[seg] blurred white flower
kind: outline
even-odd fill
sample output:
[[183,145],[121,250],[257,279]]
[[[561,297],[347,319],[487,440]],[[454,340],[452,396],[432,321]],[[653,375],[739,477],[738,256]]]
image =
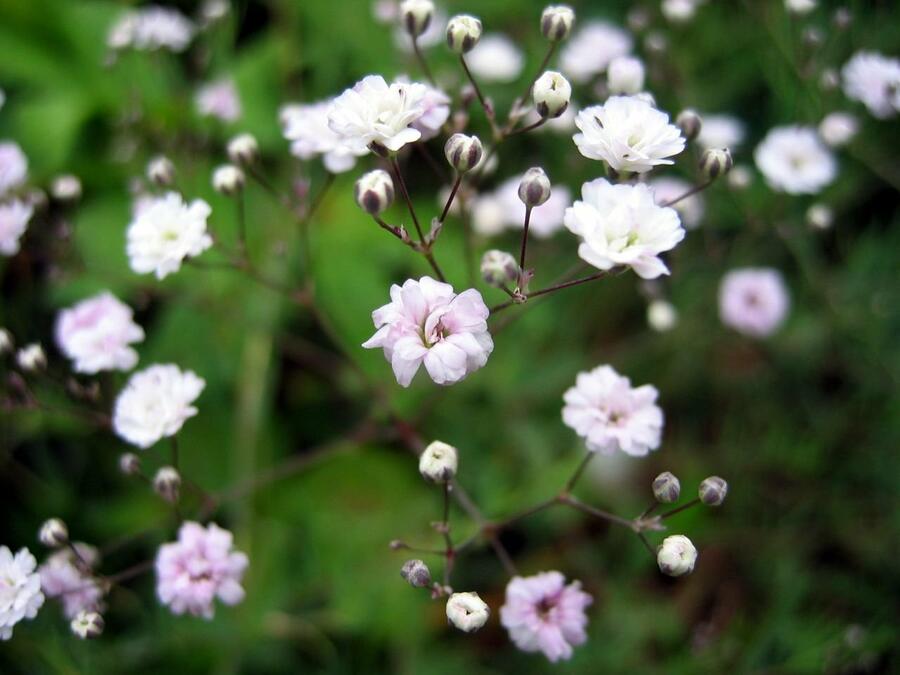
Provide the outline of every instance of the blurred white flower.
[[13,141],[2,141],[0,145],[0,197],[12,190],[19,187],[24,183],[27,176],[28,163],[25,155],[18,144]]
[[[653,191],[654,199],[657,204],[662,205],[689,191],[693,186],[682,179],[669,177],[661,177],[650,180],[649,184]],[[690,196],[680,200],[672,206],[679,214],[686,229],[693,229],[700,225],[704,214],[705,208],[703,197],[701,193],[696,193]]]
[[745,136],[745,128],[742,121],[732,115],[711,115],[701,114],[701,128],[696,142],[704,149],[726,148],[732,151],[743,143]]
[[843,87],[845,94],[848,98],[862,102],[875,117],[884,119],[895,115],[900,109],[900,59],[888,57],[876,52],[858,51],[842,68]]
[[788,126],[773,128],[757,147],[754,153],[755,162],[772,189],[791,194],[816,194],[835,179],[837,172],[837,163],[829,150],[822,142],[813,127]]
[[77,303],[73,307],[61,311],[57,318],[55,329],[56,340],[61,352],[74,361],[75,372],[92,374],[104,370],[129,370],[135,366],[138,360],[137,352],[129,345],[144,340],[144,330],[133,321],[133,313],[130,307],[118,300],[111,292],[107,291]]
[[[421,140],[426,141],[437,137],[441,132],[443,126],[450,114],[451,100],[449,96],[441,90],[427,84],[423,84],[426,90],[421,102],[423,114],[411,124],[412,128],[418,130],[421,134]],[[397,82],[408,82],[407,78],[398,78]]]
[[47,363],[46,355],[42,346],[40,343],[30,343],[19,349],[16,355],[16,361],[18,366],[25,372],[33,372],[41,370],[46,367]]
[[20,240],[26,230],[33,213],[33,206],[18,199],[14,199],[8,202],[0,203],[0,255],[7,256],[15,255],[20,249]]
[[612,60],[609,65],[607,74],[609,91],[613,94],[637,94],[644,88],[645,72],[644,65],[639,58],[631,56],[619,56]]
[[181,371],[176,365],[167,364],[151,366],[132,375],[124,389],[116,399],[113,416],[113,427],[117,435],[132,444],[146,450],[162,438],[174,436],[181,428],[186,420],[199,412],[192,404],[205,387],[205,381],[191,371]]
[[63,174],[54,178],[50,187],[50,193],[53,199],[64,202],[78,200],[82,195],[83,187],[80,179],[76,176],[72,174]]
[[195,102],[199,113],[204,116],[210,116],[225,122],[234,122],[240,118],[242,110],[239,94],[233,81],[229,78],[223,78],[205,85],[198,90]]
[[664,17],[669,21],[673,23],[684,23],[688,22],[694,18],[696,11],[702,0],[662,0],[661,7],[661,11]]
[[7,546],[0,546],[0,619],[0,640],[9,640],[12,636],[14,626],[23,619],[33,619],[44,602],[44,596],[41,590],[40,574],[36,570],[37,564],[33,555],[24,547],[14,555]]
[[560,69],[564,74],[577,83],[585,83],[595,76],[606,70],[610,62],[617,57],[630,54],[634,42],[628,32],[612,24],[600,21],[591,21],[584,24],[564,45],[560,54]]
[[591,371],[578,373],[575,386],[564,392],[563,422],[585,440],[588,451],[610,454],[619,451],[632,456],[644,456],[659,447],[664,421],[663,411],[656,404],[658,392],[651,384],[633,388],[629,378],[619,375],[610,365],[602,365]]
[[137,10],[129,10],[112,26],[107,36],[107,45],[113,49],[123,49],[129,47],[141,50],[167,49],[174,52],[184,51],[190,43],[196,31],[194,24],[184,15],[172,8],[150,5]]
[[807,14],[816,8],[817,4],[816,0],[785,0],[785,6],[788,11],[795,14]]
[[648,305],[647,312],[647,317],[648,325],[654,330],[658,332],[666,332],[673,329],[677,325],[678,319],[678,313],[674,306],[668,301],[658,299],[653,301]]
[[343,173],[355,167],[357,157],[368,154],[368,149],[354,149],[339,135],[332,130],[328,123],[328,114],[332,101],[322,101],[310,104],[288,104],[282,107],[279,114],[284,137],[291,142],[291,154],[305,161],[321,154],[324,166],[331,173]]
[[719,305],[720,317],[723,323],[741,333],[754,337],[765,337],[775,332],[786,318],[790,303],[789,295],[781,275],[777,270],[766,268],[744,268],[731,271],[723,278],[719,291]]
[[[478,195],[471,204],[472,224],[474,230],[481,235],[488,236],[498,235],[505,230],[509,222],[508,206],[496,191]],[[517,202],[518,181],[515,186]]]
[[577,254],[585,261],[601,270],[608,270],[618,265],[631,267],[643,279],[653,279],[670,271],[658,255],[673,248],[684,238],[685,232],[675,209],[657,206],[651,188],[644,184],[624,184],[614,185],[601,178],[584,184],[582,188],[582,201],[576,201],[565,213],[565,226],[582,239]]
[[669,123],[669,116],[636,96],[612,96],[601,106],[591,106],[580,111],[576,119],[576,126],[582,131],[572,137],[582,155],[590,159],[605,161],[615,171],[644,173],[659,165],[674,164],[668,158],[681,152],[685,146],[685,141],[677,127]]
[[474,48],[466,54],[466,63],[476,77],[487,82],[512,82],[521,74],[524,63],[524,57],[520,49],[506,36],[498,34],[484,34]]
[[826,230],[833,224],[834,216],[832,209],[825,204],[815,203],[808,208],[806,215],[806,222],[811,228],[819,230]]
[[187,205],[178,193],[170,192],[163,196],[154,197],[144,202],[127,230],[127,252],[132,270],[140,274],[153,272],[159,280],[179,270],[184,259],[198,255],[212,246],[212,239],[207,230],[207,219],[211,212],[209,205],[199,198]]
[[840,111],[829,113],[820,123],[818,129],[820,135],[827,145],[835,148],[844,146],[854,138],[859,129],[859,123],[856,117],[849,113]]

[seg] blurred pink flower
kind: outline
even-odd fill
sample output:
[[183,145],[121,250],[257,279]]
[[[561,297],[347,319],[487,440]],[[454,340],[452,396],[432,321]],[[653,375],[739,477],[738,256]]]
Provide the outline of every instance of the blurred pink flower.
[[[103,592],[98,583],[89,574],[85,574],[76,564],[72,550],[63,549],[51,555],[39,568],[42,591],[48,598],[59,598],[65,617],[72,620],[80,611],[101,611]],[[77,542],[75,546],[81,558],[90,564],[95,564],[98,555],[94,548]]]
[[133,311],[108,291],[82,301],[70,308],[61,311],[56,322],[56,340],[62,352],[74,362],[74,371],[82,373],[94,373],[104,370],[129,370],[137,364],[138,356],[130,344],[144,340],[144,330],[133,321]]
[[765,268],[745,268],[731,271],[723,278],[719,292],[719,309],[722,322],[741,333],[755,337],[766,337],[778,329],[786,317],[790,303],[789,294],[781,275],[777,270]]
[[197,109],[201,115],[214,117],[226,122],[234,122],[240,118],[242,110],[239,95],[234,82],[229,79],[221,79],[203,86],[198,91],[196,97]]

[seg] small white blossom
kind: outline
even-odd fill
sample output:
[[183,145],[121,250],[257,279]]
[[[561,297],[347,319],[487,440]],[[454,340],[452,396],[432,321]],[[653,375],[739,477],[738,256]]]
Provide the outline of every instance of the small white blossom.
[[607,75],[609,91],[613,94],[637,94],[644,88],[645,70],[641,60],[632,56],[619,56],[610,62]]
[[354,148],[329,127],[328,114],[333,101],[328,100],[309,104],[288,104],[281,109],[280,116],[284,137],[291,142],[291,153],[300,159],[307,160],[321,154],[324,166],[331,173],[343,173],[355,167],[357,157],[368,154],[368,148]]
[[785,7],[789,12],[800,15],[809,13],[817,7],[817,0],[785,0]]
[[14,626],[23,619],[33,619],[46,599],[41,591],[41,576],[36,570],[37,564],[33,555],[24,547],[14,555],[8,547],[0,545],[0,640],[9,640],[12,636]]
[[172,8],[151,5],[127,12],[112,26],[107,36],[107,45],[113,49],[122,49],[130,47],[140,50],[150,50],[165,49],[175,52],[184,51],[190,43],[196,31],[194,24],[184,15]]
[[661,7],[661,11],[664,17],[669,21],[673,23],[686,23],[693,19],[701,0],[663,0]]
[[[680,178],[661,177],[650,180],[649,184],[653,191],[654,199],[657,204],[662,205],[685,194],[694,186]],[[701,193],[695,193],[676,202],[671,208],[676,209],[686,229],[694,229],[700,225],[705,211],[705,204]]]
[[236,166],[229,164],[217,167],[214,171],[212,177],[212,183],[213,187],[216,191],[226,195],[232,195],[242,190],[245,184],[245,176],[243,171]]
[[24,371],[29,372],[35,372],[41,370],[46,367],[47,362],[46,355],[42,347],[39,343],[33,343],[23,346],[17,353],[16,358],[18,366]]
[[490,615],[490,610],[487,604],[474,592],[453,593],[448,599],[446,606],[446,613],[449,623],[458,629],[468,633],[477,631],[486,623]]
[[663,300],[654,300],[648,305],[647,312],[647,317],[648,325],[654,330],[658,332],[667,332],[673,329],[677,325],[678,319],[678,314],[676,309],[670,302]]
[[434,441],[425,448],[419,459],[419,473],[427,480],[434,482],[445,482],[451,480],[456,474],[458,466],[458,453],[456,448],[440,441]]
[[34,211],[32,206],[18,199],[14,199],[8,202],[0,203],[0,255],[11,256],[19,252],[20,248],[20,241],[26,230]]
[[850,142],[856,135],[859,129],[859,123],[855,116],[849,113],[840,111],[828,114],[819,124],[818,131],[820,135],[827,145],[834,148],[841,147]]
[[704,149],[727,148],[733,151],[737,147],[741,145],[745,137],[745,128],[743,122],[737,118],[729,115],[709,115],[703,114],[701,128],[696,142]]
[[605,71],[612,60],[617,57],[630,54],[634,42],[628,32],[614,25],[600,21],[593,21],[584,24],[563,47],[560,56],[560,69],[576,83],[585,83],[595,76]]
[[55,330],[56,341],[61,351],[74,362],[75,372],[92,374],[105,370],[129,370],[135,366],[138,360],[137,352],[129,345],[143,341],[145,335],[143,329],[134,322],[132,309],[107,291],[80,302],[68,309],[61,311],[57,318]]
[[480,80],[488,82],[512,82],[520,75],[524,64],[524,57],[520,49],[507,37],[497,34],[485,34],[477,44],[466,56],[466,64],[475,76]]
[[848,98],[862,102],[875,117],[884,119],[895,115],[900,109],[900,59],[888,57],[876,52],[859,51],[845,64],[842,70],[843,86],[844,92]]
[[662,544],[657,551],[657,560],[660,571],[667,575],[675,577],[690,573],[694,568],[697,558],[697,551],[690,539],[682,535],[673,535],[665,538]]
[[837,172],[837,164],[832,154],[819,138],[814,128],[799,126],[788,126],[773,128],[756,149],[754,155],[755,162],[772,189],[791,194],[816,194],[835,179]]
[[242,112],[242,108],[238,92],[233,80],[224,78],[202,86],[197,92],[195,101],[198,112],[202,115],[216,118],[224,122],[234,122],[240,118]]
[[827,230],[833,224],[834,216],[832,209],[825,204],[815,203],[810,206],[806,214],[806,221],[809,226],[817,230]]
[[8,192],[19,187],[24,183],[27,176],[28,163],[27,158],[18,144],[13,141],[1,141],[0,146],[0,197]]
[[769,336],[777,330],[786,318],[790,303],[788,291],[781,275],[777,270],[765,268],[743,268],[731,271],[722,280],[719,292],[719,309],[722,322],[741,333],[758,338]]

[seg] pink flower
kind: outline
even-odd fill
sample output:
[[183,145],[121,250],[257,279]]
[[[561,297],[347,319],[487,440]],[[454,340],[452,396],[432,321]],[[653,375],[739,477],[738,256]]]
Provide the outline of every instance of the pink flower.
[[213,602],[217,596],[225,605],[235,605],[243,600],[245,593],[240,581],[248,564],[248,558],[244,553],[233,550],[233,538],[231,533],[211,523],[206,529],[198,523],[187,521],[181,525],[177,542],[161,545],[156,558],[157,592],[160,601],[178,615],[186,612],[210,620],[214,615]]
[[618,450],[632,456],[644,456],[659,447],[664,420],[663,412],[656,404],[658,392],[655,387],[648,385],[632,388],[629,378],[619,375],[611,366],[605,365],[588,372],[578,373],[576,385],[565,392],[562,414],[564,423],[585,439],[587,450],[611,454]]
[[421,102],[424,112],[420,117],[409,125],[420,132],[422,141],[426,141],[438,136],[444,124],[449,117],[451,100],[448,95],[441,90],[425,84],[426,92]]
[[587,638],[585,629],[588,622],[585,610],[593,601],[590,595],[581,590],[581,584],[577,580],[565,586],[565,578],[559,571],[550,571],[527,577],[512,577],[506,589],[506,600],[500,611],[501,623],[508,630],[511,639],[518,648],[527,652],[542,651],[551,662],[572,658],[573,647],[584,643]]
[[719,290],[719,309],[722,322],[739,332],[754,337],[765,337],[775,332],[783,322],[788,312],[790,301],[788,292],[780,273],[774,269],[762,268],[745,268],[731,271],[724,277]]
[[[103,591],[91,576],[81,570],[70,549],[63,549],[51,555],[39,568],[42,591],[49,598],[59,598],[66,618],[73,619],[80,611],[101,611]],[[97,556],[96,550],[84,544],[76,543],[75,545],[82,559],[91,564],[95,564]]]
[[196,97],[197,109],[201,115],[215,117],[225,122],[234,122],[240,118],[242,110],[238,93],[233,81],[229,79],[222,79],[203,86],[198,91]]
[[438,384],[454,384],[485,365],[494,346],[486,324],[489,311],[478,291],[470,288],[457,296],[451,285],[423,276],[419,281],[407,280],[402,287],[393,284],[390,291],[391,302],[374,311],[372,316],[377,332],[361,346],[365,348],[383,348],[386,359],[391,362],[398,384],[408,387],[423,361],[429,376]]

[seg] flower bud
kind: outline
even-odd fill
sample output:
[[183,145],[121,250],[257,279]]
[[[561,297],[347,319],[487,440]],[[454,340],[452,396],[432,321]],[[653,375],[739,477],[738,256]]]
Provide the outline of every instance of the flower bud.
[[809,207],[806,213],[806,221],[808,226],[817,230],[825,230],[830,228],[833,222],[833,212],[828,206],[820,203],[815,203]]
[[568,107],[571,98],[572,90],[570,83],[563,75],[555,71],[545,71],[536,81],[533,87],[533,98],[536,110],[542,118],[556,118],[562,115]]
[[697,550],[689,539],[682,535],[673,535],[664,539],[663,543],[657,548],[657,561],[660,571],[669,576],[677,577],[691,572],[695,565],[697,557]]
[[661,503],[670,504],[675,502],[679,499],[680,493],[680,482],[677,477],[670,472],[666,471],[658,475],[652,482],[652,489],[656,500]]
[[126,476],[139,475],[142,469],[142,464],[140,459],[136,454],[128,452],[130,453],[123,453],[119,458],[119,470]]
[[430,25],[434,12],[435,7],[431,0],[404,0],[400,6],[400,15],[407,32],[414,38],[419,36],[425,32]]
[[644,66],[640,59],[632,56],[621,56],[612,60],[608,66],[607,77],[609,92],[613,94],[627,94],[632,95],[641,92],[644,86],[645,74]]
[[82,639],[94,639],[99,637],[103,632],[105,625],[103,617],[98,613],[94,611],[88,611],[82,610],[71,621],[70,626],[73,633]]
[[44,369],[47,364],[46,355],[41,345],[37,343],[32,343],[20,349],[17,353],[16,357],[18,365],[23,371],[30,372],[36,372]]
[[407,581],[412,586],[417,588],[428,587],[431,583],[431,576],[430,571],[426,564],[421,560],[417,559],[411,559],[406,562],[401,569],[401,577]]
[[179,498],[181,483],[181,477],[178,471],[174,467],[168,466],[164,466],[158,470],[153,480],[153,487],[156,493],[165,500],[171,503],[176,503]]
[[451,18],[447,25],[446,36],[448,47],[457,54],[463,54],[469,52],[478,42],[482,33],[482,24],[480,20],[475,17],[468,15],[458,15]]
[[528,207],[533,207],[542,205],[549,199],[551,192],[551,186],[549,178],[543,169],[539,167],[532,167],[524,175],[520,183],[518,190],[518,195],[521,201]]
[[540,26],[542,35],[549,40],[555,42],[561,41],[567,38],[571,32],[572,27],[575,19],[575,13],[571,7],[564,5],[550,5],[545,8],[542,13]]
[[787,10],[792,13],[800,15],[807,14],[816,8],[817,4],[817,0],[785,0],[785,5]]
[[252,134],[246,133],[242,133],[230,140],[227,146],[227,154],[231,162],[240,165],[247,165],[255,163],[259,157],[259,147],[256,139]]
[[69,534],[66,524],[61,520],[57,518],[51,518],[44,522],[39,531],[38,539],[42,545],[51,548],[57,548],[66,544],[69,540]]
[[708,149],[703,154],[700,160],[699,167],[703,175],[709,180],[714,180],[719,177],[728,173],[733,166],[733,160],[729,149]]
[[153,183],[159,186],[163,187],[171,185],[174,180],[175,171],[175,167],[171,160],[163,156],[157,156],[149,161],[146,172],[148,179]]
[[445,156],[451,166],[460,173],[465,173],[478,165],[483,156],[483,144],[477,136],[470,136],[460,133],[454,133],[445,144]]
[[518,264],[514,256],[509,253],[498,250],[489,250],[483,254],[480,268],[481,274],[485,282],[489,285],[496,287],[502,287],[508,283],[512,283],[516,281],[518,276],[519,268]]
[[686,109],[679,113],[676,119],[676,125],[681,131],[684,138],[688,141],[694,140],[700,133],[702,126],[702,119],[696,111],[692,109]]
[[834,112],[827,115],[820,123],[818,127],[819,134],[826,144],[832,147],[842,147],[851,141],[857,135],[859,128],[859,124],[857,119],[852,114],[844,112]]
[[385,170],[374,170],[365,174],[357,180],[354,190],[355,199],[362,210],[374,216],[380,214],[392,204],[395,195],[393,182],[390,175]]
[[456,448],[440,441],[434,441],[426,447],[420,457],[419,464],[420,474],[427,480],[434,482],[446,482],[452,479],[456,474],[458,463],[458,454]]
[[236,166],[228,164],[216,168],[213,173],[212,180],[212,184],[215,190],[220,193],[226,195],[231,196],[236,194],[242,190],[245,184],[245,177],[243,171]]
[[654,330],[658,332],[666,332],[672,329],[677,325],[678,319],[678,314],[676,309],[670,302],[663,300],[654,300],[648,305],[647,314],[648,325]]
[[77,176],[70,174],[65,174],[55,178],[51,184],[50,193],[53,199],[62,202],[73,202],[79,200],[82,194],[82,186],[81,182]]
[[477,631],[486,623],[490,615],[490,610],[486,603],[474,592],[464,592],[460,593],[453,593],[449,598],[446,605],[446,613],[449,623],[458,629],[468,633]]
[[14,345],[14,341],[11,333],[4,328],[0,328],[0,357],[12,351]]
[[720,506],[725,500],[728,490],[728,485],[726,481],[720,477],[716,476],[712,476],[703,480],[699,487],[699,497],[702,503],[709,506]]

